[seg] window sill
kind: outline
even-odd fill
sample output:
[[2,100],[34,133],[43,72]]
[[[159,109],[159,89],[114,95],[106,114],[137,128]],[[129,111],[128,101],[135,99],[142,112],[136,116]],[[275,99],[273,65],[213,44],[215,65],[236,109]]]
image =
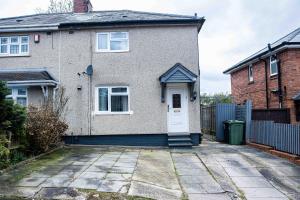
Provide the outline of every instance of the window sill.
[[133,113],[133,111],[128,111],[130,112],[94,112],[94,115],[132,115]]
[[109,50],[105,51],[107,50],[99,51],[101,50],[96,50],[95,53],[127,53],[130,51],[128,50],[123,50],[111,51]]
[[273,79],[277,79],[278,78],[278,74],[272,74],[274,75],[270,75],[270,79],[272,80]]
[[0,55],[0,58],[7,57],[30,57],[30,54],[26,54],[14,55],[10,55],[4,54],[6,55]]
[[254,81],[250,81],[249,80],[248,85],[254,84]]

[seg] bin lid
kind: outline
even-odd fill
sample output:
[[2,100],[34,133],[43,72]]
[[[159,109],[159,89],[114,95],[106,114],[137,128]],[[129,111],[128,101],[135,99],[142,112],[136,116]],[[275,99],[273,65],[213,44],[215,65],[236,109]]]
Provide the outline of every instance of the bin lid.
[[228,121],[224,121],[224,123],[233,124],[244,124],[244,121],[236,120],[226,120]]

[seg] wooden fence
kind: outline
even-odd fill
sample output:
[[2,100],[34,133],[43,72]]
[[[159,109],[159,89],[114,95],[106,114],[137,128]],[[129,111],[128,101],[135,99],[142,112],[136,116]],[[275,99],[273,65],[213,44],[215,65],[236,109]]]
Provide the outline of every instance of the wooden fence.
[[216,112],[216,107],[215,105],[211,105],[205,106],[201,105],[200,111],[201,113],[201,131],[206,134],[209,134],[215,136],[216,132]]
[[269,121],[273,121],[276,123],[290,123],[290,111],[291,110],[282,108],[283,109],[253,109],[252,112],[252,120],[258,120]]
[[295,125],[279,123],[275,123],[272,121],[258,121],[252,120],[251,125],[250,132],[250,136],[249,141],[270,146],[277,150],[287,152],[293,154],[300,155],[300,125]]

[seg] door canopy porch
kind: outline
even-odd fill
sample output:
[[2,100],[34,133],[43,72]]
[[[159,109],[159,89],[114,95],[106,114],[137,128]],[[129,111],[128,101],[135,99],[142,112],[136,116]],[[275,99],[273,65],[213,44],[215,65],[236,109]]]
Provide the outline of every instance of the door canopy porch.
[[190,96],[190,100],[193,101],[196,99],[196,94],[198,94],[194,91],[194,87],[196,80],[197,82],[197,75],[192,72],[181,64],[180,63],[176,63],[175,65],[159,77],[159,79],[161,86],[161,102],[165,102],[165,90],[168,83],[185,83],[188,85]]

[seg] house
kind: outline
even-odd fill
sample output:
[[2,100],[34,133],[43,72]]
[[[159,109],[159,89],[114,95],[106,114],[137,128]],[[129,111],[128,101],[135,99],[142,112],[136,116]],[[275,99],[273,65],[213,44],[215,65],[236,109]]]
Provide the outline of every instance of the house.
[[74,0],[74,13],[40,14],[0,19],[0,38],[1,42],[0,63],[0,79],[6,81],[12,92],[8,97],[25,106],[32,104],[40,105],[48,98],[52,98],[59,86],[63,86],[69,99],[66,120],[70,126],[65,138],[65,143],[86,144],[132,145],[167,145],[174,146],[198,144],[200,135],[200,117],[198,95],[199,97],[199,68],[198,35],[205,20],[196,15],[192,16],[144,12],[126,10],[104,11],[92,11],[91,1],[81,0]]
[[232,95],[235,102],[240,104],[249,99],[253,101],[253,108],[260,109],[285,108],[290,109],[290,117],[291,123],[300,123],[300,48],[300,27],[294,31],[245,59],[223,72],[231,75],[231,85]]

